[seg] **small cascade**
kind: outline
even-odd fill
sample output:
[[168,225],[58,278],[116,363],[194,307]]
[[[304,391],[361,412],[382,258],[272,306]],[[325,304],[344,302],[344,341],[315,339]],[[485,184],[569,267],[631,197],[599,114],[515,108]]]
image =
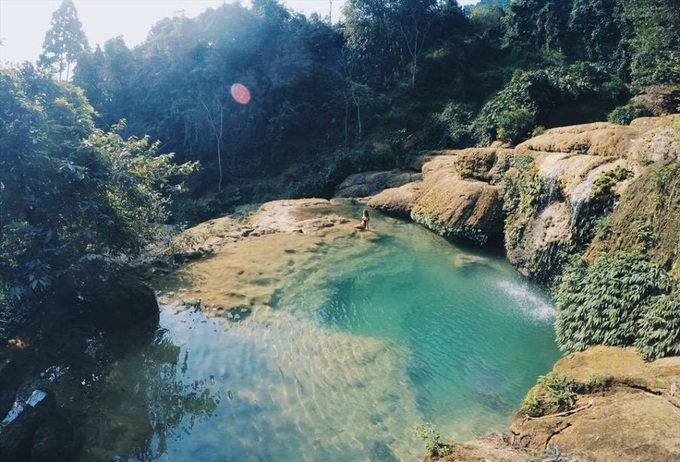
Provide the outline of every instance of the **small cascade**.
[[570,217],[569,226],[569,230],[574,230],[578,222],[581,210],[586,201],[580,198],[573,200],[569,200]]
[[562,197],[561,185],[558,176],[550,176],[543,179],[543,184],[542,199],[545,199],[545,203],[548,204]]

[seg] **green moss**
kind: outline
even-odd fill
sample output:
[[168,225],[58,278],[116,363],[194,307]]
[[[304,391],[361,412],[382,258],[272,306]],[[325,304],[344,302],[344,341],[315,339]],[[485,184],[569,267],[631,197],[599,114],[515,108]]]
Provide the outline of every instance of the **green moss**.
[[631,171],[620,166],[615,169],[606,171],[595,180],[593,188],[590,194],[590,201],[605,203],[610,202],[619,197],[613,192],[614,187],[620,182],[630,178],[633,174]]

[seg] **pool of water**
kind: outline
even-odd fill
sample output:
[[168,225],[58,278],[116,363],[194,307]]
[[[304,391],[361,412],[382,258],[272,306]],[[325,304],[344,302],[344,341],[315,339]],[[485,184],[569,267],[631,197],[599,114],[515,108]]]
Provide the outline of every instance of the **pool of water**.
[[[109,376],[127,384],[124,392],[111,393],[98,404],[111,422],[98,435],[121,460],[212,461],[421,461],[425,445],[413,436],[414,424],[433,422],[445,440],[464,441],[487,432],[507,430],[510,417],[538,376],[547,373],[558,356],[552,325],[554,311],[546,294],[522,278],[501,256],[458,247],[416,225],[380,216],[372,218],[373,231],[320,238],[311,249],[314,263],[290,272],[274,306],[258,306],[239,322],[207,316],[173,302],[162,306],[161,327],[156,341],[116,362]],[[119,432],[111,438],[111,427]]]

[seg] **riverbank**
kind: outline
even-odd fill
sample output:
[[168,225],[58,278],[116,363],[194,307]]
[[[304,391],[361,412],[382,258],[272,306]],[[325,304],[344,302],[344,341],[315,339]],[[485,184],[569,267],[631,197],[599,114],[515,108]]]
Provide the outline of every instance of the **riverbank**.
[[[668,358],[649,363],[643,361],[635,351],[628,349],[598,347],[566,356],[557,363],[552,373],[576,382],[573,401],[568,412],[552,412],[538,418],[528,418],[525,409],[518,410],[506,431],[451,446],[451,455],[442,460],[498,460],[517,461],[532,457],[547,457],[556,451],[569,460],[605,461],[612,460],[632,461],[637,460],[672,461],[680,452],[676,432],[679,420],[677,384],[680,379],[680,359]],[[283,287],[276,286],[286,275],[304,270],[306,258],[318,259],[312,240],[308,241],[303,237],[333,236],[340,229],[342,234],[351,233],[352,222],[340,215],[333,214],[331,203],[324,200],[313,199],[296,201],[277,201],[266,204],[248,220],[238,220],[228,217],[213,220],[186,231],[173,244],[186,253],[199,252],[208,256],[205,261],[192,264],[189,277],[180,270],[172,284],[180,284],[183,278],[188,289],[173,295],[189,306],[195,306],[200,298],[200,309],[209,314],[230,317],[243,313],[250,314],[250,307],[262,305],[275,309]],[[226,268],[217,285],[214,280],[194,276],[212,273],[219,267]],[[527,393],[550,399],[549,393],[537,385]],[[585,383],[598,383],[588,388]]]

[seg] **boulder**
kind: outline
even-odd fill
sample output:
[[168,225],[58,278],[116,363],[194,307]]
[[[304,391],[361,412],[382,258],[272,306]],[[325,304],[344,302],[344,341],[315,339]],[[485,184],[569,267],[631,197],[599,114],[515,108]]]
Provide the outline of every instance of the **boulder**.
[[640,94],[631,99],[634,102],[641,103],[648,107],[654,116],[659,116],[667,114],[672,114],[680,112],[680,85],[655,85],[647,88]]
[[115,332],[134,327],[140,327],[155,329],[158,325],[160,313],[154,291],[137,276],[131,272],[117,271],[107,272],[94,270],[85,274],[81,274],[77,280],[67,281],[60,285],[56,297],[56,306],[69,307],[65,314],[72,318],[72,322],[85,326],[91,326],[102,332]]
[[[480,244],[484,243],[490,238],[501,238],[503,229],[502,194],[502,187],[470,178],[463,178],[460,173],[466,171],[470,164],[467,159],[479,159],[478,150],[450,151],[450,155],[440,155],[423,165],[421,181],[405,185],[399,188],[385,190],[369,200],[368,205],[385,213],[408,217],[447,238],[469,240]],[[485,165],[487,157],[482,157]],[[487,168],[493,167],[491,162]]]
[[[585,351],[568,355],[557,362],[553,370],[557,373],[568,376],[581,383],[592,383],[597,380],[608,385],[589,392],[579,391],[574,407],[577,411],[558,413],[530,419],[521,412],[514,416],[511,428],[515,448],[534,452],[543,451],[549,443],[576,460],[609,461],[667,461],[680,460],[680,397],[677,391],[677,385],[680,380],[680,358],[667,358],[647,363],[632,349],[598,346]],[[530,393],[536,393],[535,387]]]
[[335,198],[365,197],[374,195],[387,188],[395,188],[420,179],[420,174],[407,171],[394,170],[390,171],[367,172],[351,175],[340,184],[337,189],[335,194]]
[[410,218],[413,204],[420,193],[422,182],[415,182],[396,188],[387,189],[374,196],[368,201],[368,205],[385,213],[404,218]]
[[503,230],[502,189],[498,186],[493,186],[480,181],[449,178],[432,184],[422,192],[414,203],[411,210],[411,217],[414,221],[423,225],[443,236],[452,239],[465,239],[482,245],[490,238],[501,238]]
[[131,274],[121,273],[88,288],[81,295],[81,304],[83,311],[91,321],[93,326],[103,331],[116,331],[134,327],[146,327],[155,328],[159,321],[159,307],[153,290],[147,285]]

